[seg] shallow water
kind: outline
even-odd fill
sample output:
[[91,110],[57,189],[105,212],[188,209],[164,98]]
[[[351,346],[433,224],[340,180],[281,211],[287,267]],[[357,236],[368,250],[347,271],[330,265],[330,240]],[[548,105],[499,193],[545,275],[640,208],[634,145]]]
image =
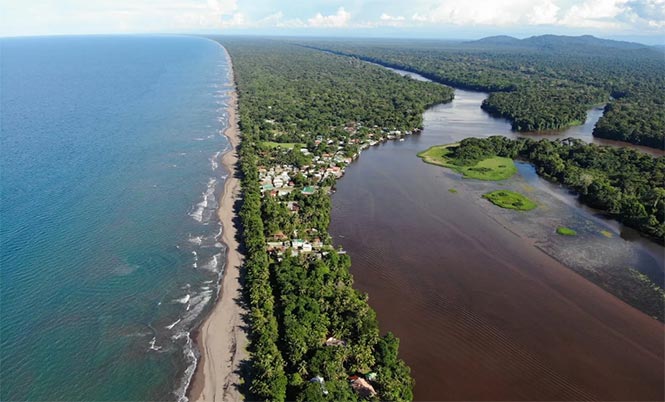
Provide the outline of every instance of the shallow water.
[[221,134],[226,125],[226,92],[232,88],[224,50],[215,43],[201,38],[169,36],[2,38],[2,80],[1,239],[0,300],[2,312],[1,337],[0,400],[175,400],[186,384],[186,369],[192,365],[194,356],[188,334],[217,293],[216,282],[222,268],[224,249],[216,240],[221,229],[215,217],[216,197],[223,187],[223,174],[216,160],[228,144]]
[[[395,332],[401,340],[400,354],[412,368],[416,382],[415,395],[417,400],[574,400],[595,398],[602,400],[663,400],[663,325],[593,285],[544,252],[555,254],[567,263],[602,264],[630,262],[655,277],[662,276],[662,257],[648,240],[617,235],[626,229],[595,214],[592,210],[581,208],[563,191],[533,175],[528,165],[520,165],[520,175],[502,184],[467,180],[446,169],[423,163],[415,154],[433,145],[455,142],[470,136],[482,137],[494,135],[516,136],[507,121],[490,117],[479,108],[486,94],[457,90],[454,102],[433,107],[425,113],[423,134],[408,137],[404,142],[389,142],[368,150],[348,168],[333,197],[331,232],[335,242],[350,253],[356,286],[369,294],[371,304],[377,311],[382,330]],[[495,186],[526,189],[545,206],[532,216],[498,209],[479,196]],[[600,114],[592,109],[586,124],[558,135],[592,139],[590,130]],[[582,233],[574,240],[553,234],[559,224],[574,226]],[[618,234],[609,240],[597,232],[605,228]]]

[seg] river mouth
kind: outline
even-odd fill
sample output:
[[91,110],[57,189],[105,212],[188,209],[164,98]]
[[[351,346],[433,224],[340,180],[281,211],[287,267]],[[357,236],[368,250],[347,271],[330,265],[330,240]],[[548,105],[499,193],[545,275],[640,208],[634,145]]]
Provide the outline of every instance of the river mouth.
[[[622,239],[620,227],[553,195],[529,174],[528,165],[519,165],[520,174],[505,183],[470,181],[449,170],[423,163],[415,154],[431,146],[459,141],[464,138],[496,135],[517,136],[505,120],[492,118],[479,108],[486,94],[459,90],[453,103],[434,106],[424,114],[424,131],[401,142],[389,142],[364,152],[357,162],[349,166],[334,195],[330,230],[336,244],[343,246],[353,258],[352,271],[357,287],[368,294],[384,331],[393,331],[401,340],[400,354],[411,367],[416,381],[415,396],[417,400],[643,400],[663,399],[663,325],[629,306],[576,274],[566,266],[575,263],[603,268],[610,260],[617,264],[632,263],[662,281],[662,255],[644,239]],[[544,205],[536,219],[514,211],[501,210],[480,197],[483,192],[503,187],[527,190]],[[580,226],[580,238],[567,238],[543,230],[543,225],[574,225]],[[590,136],[588,118],[579,135]],[[608,240],[599,230],[613,231],[614,236]]]

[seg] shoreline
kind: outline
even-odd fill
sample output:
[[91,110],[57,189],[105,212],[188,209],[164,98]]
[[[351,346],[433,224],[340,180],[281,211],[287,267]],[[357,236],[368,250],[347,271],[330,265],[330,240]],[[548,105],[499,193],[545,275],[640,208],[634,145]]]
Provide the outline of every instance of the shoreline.
[[[494,213],[487,214],[467,209],[478,198],[468,199],[471,193],[450,195],[446,188],[457,188],[462,179],[430,169],[430,165],[413,157],[422,148],[460,141],[439,128],[448,126],[431,114],[431,121],[423,120],[423,135],[415,142],[410,141],[366,155],[337,184],[338,190],[332,204],[330,235],[351,254],[355,288],[367,294],[383,329],[393,331],[400,339],[400,355],[410,366],[417,384],[414,390],[414,399],[437,400],[445,392],[450,400],[527,399],[561,400],[580,399],[629,399],[625,389],[640,389],[635,399],[662,399],[662,324],[618,298],[540,248],[533,238],[509,226]],[[602,371],[612,367],[607,381],[589,374]],[[562,322],[568,331],[562,336],[559,328]],[[383,236],[401,231],[400,237]],[[475,364],[479,361],[503,365]],[[496,367],[510,368],[500,372]]]
[[[240,363],[248,358],[247,345],[248,341],[243,317],[248,311],[236,301],[242,298],[242,286],[240,280],[240,270],[243,260],[236,237],[238,229],[233,221],[236,216],[234,209],[236,201],[240,199],[240,182],[237,176],[236,167],[238,159],[237,149],[240,139],[237,115],[237,94],[234,88],[230,93],[228,109],[228,126],[223,133],[229,140],[229,150],[222,155],[221,162],[228,174],[220,200],[217,214],[222,226],[221,242],[226,246],[226,260],[219,290],[219,297],[208,316],[196,330],[195,342],[200,351],[200,357],[186,396],[190,401],[243,401],[242,395],[234,385],[239,384],[241,379],[238,371]],[[226,53],[231,73],[234,69],[227,51],[222,47]]]

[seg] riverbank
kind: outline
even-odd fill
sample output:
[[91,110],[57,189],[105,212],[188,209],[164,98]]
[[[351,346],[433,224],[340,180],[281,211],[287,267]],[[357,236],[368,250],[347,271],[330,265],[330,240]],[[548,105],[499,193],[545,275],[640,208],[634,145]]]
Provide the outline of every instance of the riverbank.
[[[609,230],[605,221],[525,187],[521,174],[511,179],[517,190],[537,198],[546,214],[520,214],[493,206],[480,196],[496,188],[496,183],[461,179],[458,174],[422,162],[415,154],[437,144],[453,143],[470,136],[482,137],[499,134],[516,136],[505,121],[490,117],[478,107],[484,95],[458,90],[452,104],[436,106],[425,112],[423,133],[400,142],[389,142],[363,153],[336,185],[330,232],[353,259],[354,286],[367,293],[384,331],[392,331],[401,339],[400,350],[416,381],[415,400],[660,400],[663,396],[663,361],[662,324],[631,307],[568,268],[574,262],[602,271],[608,259],[619,256],[612,264],[619,266],[625,261],[646,270],[654,264],[642,249],[642,240],[624,241],[618,229],[610,240],[598,232],[596,238],[579,229],[575,238],[559,236],[553,230],[543,233],[540,222],[549,219],[549,227],[570,226],[582,219],[598,222],[599,229]],[[547,246],[566,253],[563,264],[540,248]],[[536,215],[538,225],[528,222]]]
[[228,110],[228,127],[224,133],[229,141],[229,150],[222,157],[221,161],[228,174],[219,204],[218,216],[223,228],[221,240],[226,245],[226,262],[218,301],[209,316],[199,329],[196,340],[201,356],[188,394],[190,400],[199,401],[241,401],[242,397],[237,386],[241,383],[239,365],[248,358],[247,347],[247,333],[242,318],[247,312],[242,301],[242,290],[240,270],[243,259],[237,239],[238,230],[235,209],[240,197],[240,184],[236,169],[238,158],[237,149],[240,139],[237,116],[237,96],[235,89],[230,95]]

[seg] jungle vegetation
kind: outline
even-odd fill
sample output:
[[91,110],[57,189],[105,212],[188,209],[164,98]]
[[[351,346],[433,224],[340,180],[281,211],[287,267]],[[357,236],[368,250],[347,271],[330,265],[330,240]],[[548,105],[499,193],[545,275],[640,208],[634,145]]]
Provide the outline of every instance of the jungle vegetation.
[[[367,303],[367,296],[354,289],[349,257],[333,248],[327,233],[331,207],[329,194],[320,190],[308,195],[298,193],[281,199],[261,194],[259,183],[259,166],[280,166],[286,164],[298,167],[312,163],[312,157],[293,149],[304,145],[314,154],[328,151],[329,144],[316,138],[349,138],[348,127],[358,128],[357,135],[361,136],[376,128],[412,130],[422,124],[422,113],[429,105],[452,100],[452,90],[439,84],[418,82],[351,58],[336,56],[278,41],[235,38],[217,39],[226,47],[232,59],[239,98],[239,122],[242,134],[240,150],[243,202],[240,215],[243,228],[242,237],[246,255],[244,270],[249,308],[251,367],[248,383],[251,399],[268,401],[305,400],[309,401],[338,400],[350,401],[362,399],[349,385],[349,376],[372,374],[377,400],[405,401],[413,399],[413,381],[408,367],[398,356],[399,340],[390,333],[381,335],[375,313]],[[267,240],[274,235],[316,233],[327,245],[319,255],[285,255],[279,258],[266,252]],[[298,213],[291,213],[285,206],[286,199],[298,203]],[[293,176],[294,186],[309,185],[308,178]],[[318,377],[325,379],[325,393],[323,384],[312,380]],[[326,339],[336,339],[334,346],[326,345]],[[318,186],[335,184],[328,181]]]
[[587,109],[595,105],[606,104],[605,113],[595,127],[594,136],[629,142],[665,150],[665,58],[661,50],[633,43],[602,40],[588,36],[568,37],[546,35],[521,40],[508,37],[497,37],[473,42],[459,43],[440,41],[368,40],[350,40],[341,41],[319,40],[299,41],[303,45],[351,56],[388,66],[418,73],[434,81],[464,89],[491,92],[481,107],[491,114],[509,119],[516,131],[541,131],[556,130],[585,122]]

